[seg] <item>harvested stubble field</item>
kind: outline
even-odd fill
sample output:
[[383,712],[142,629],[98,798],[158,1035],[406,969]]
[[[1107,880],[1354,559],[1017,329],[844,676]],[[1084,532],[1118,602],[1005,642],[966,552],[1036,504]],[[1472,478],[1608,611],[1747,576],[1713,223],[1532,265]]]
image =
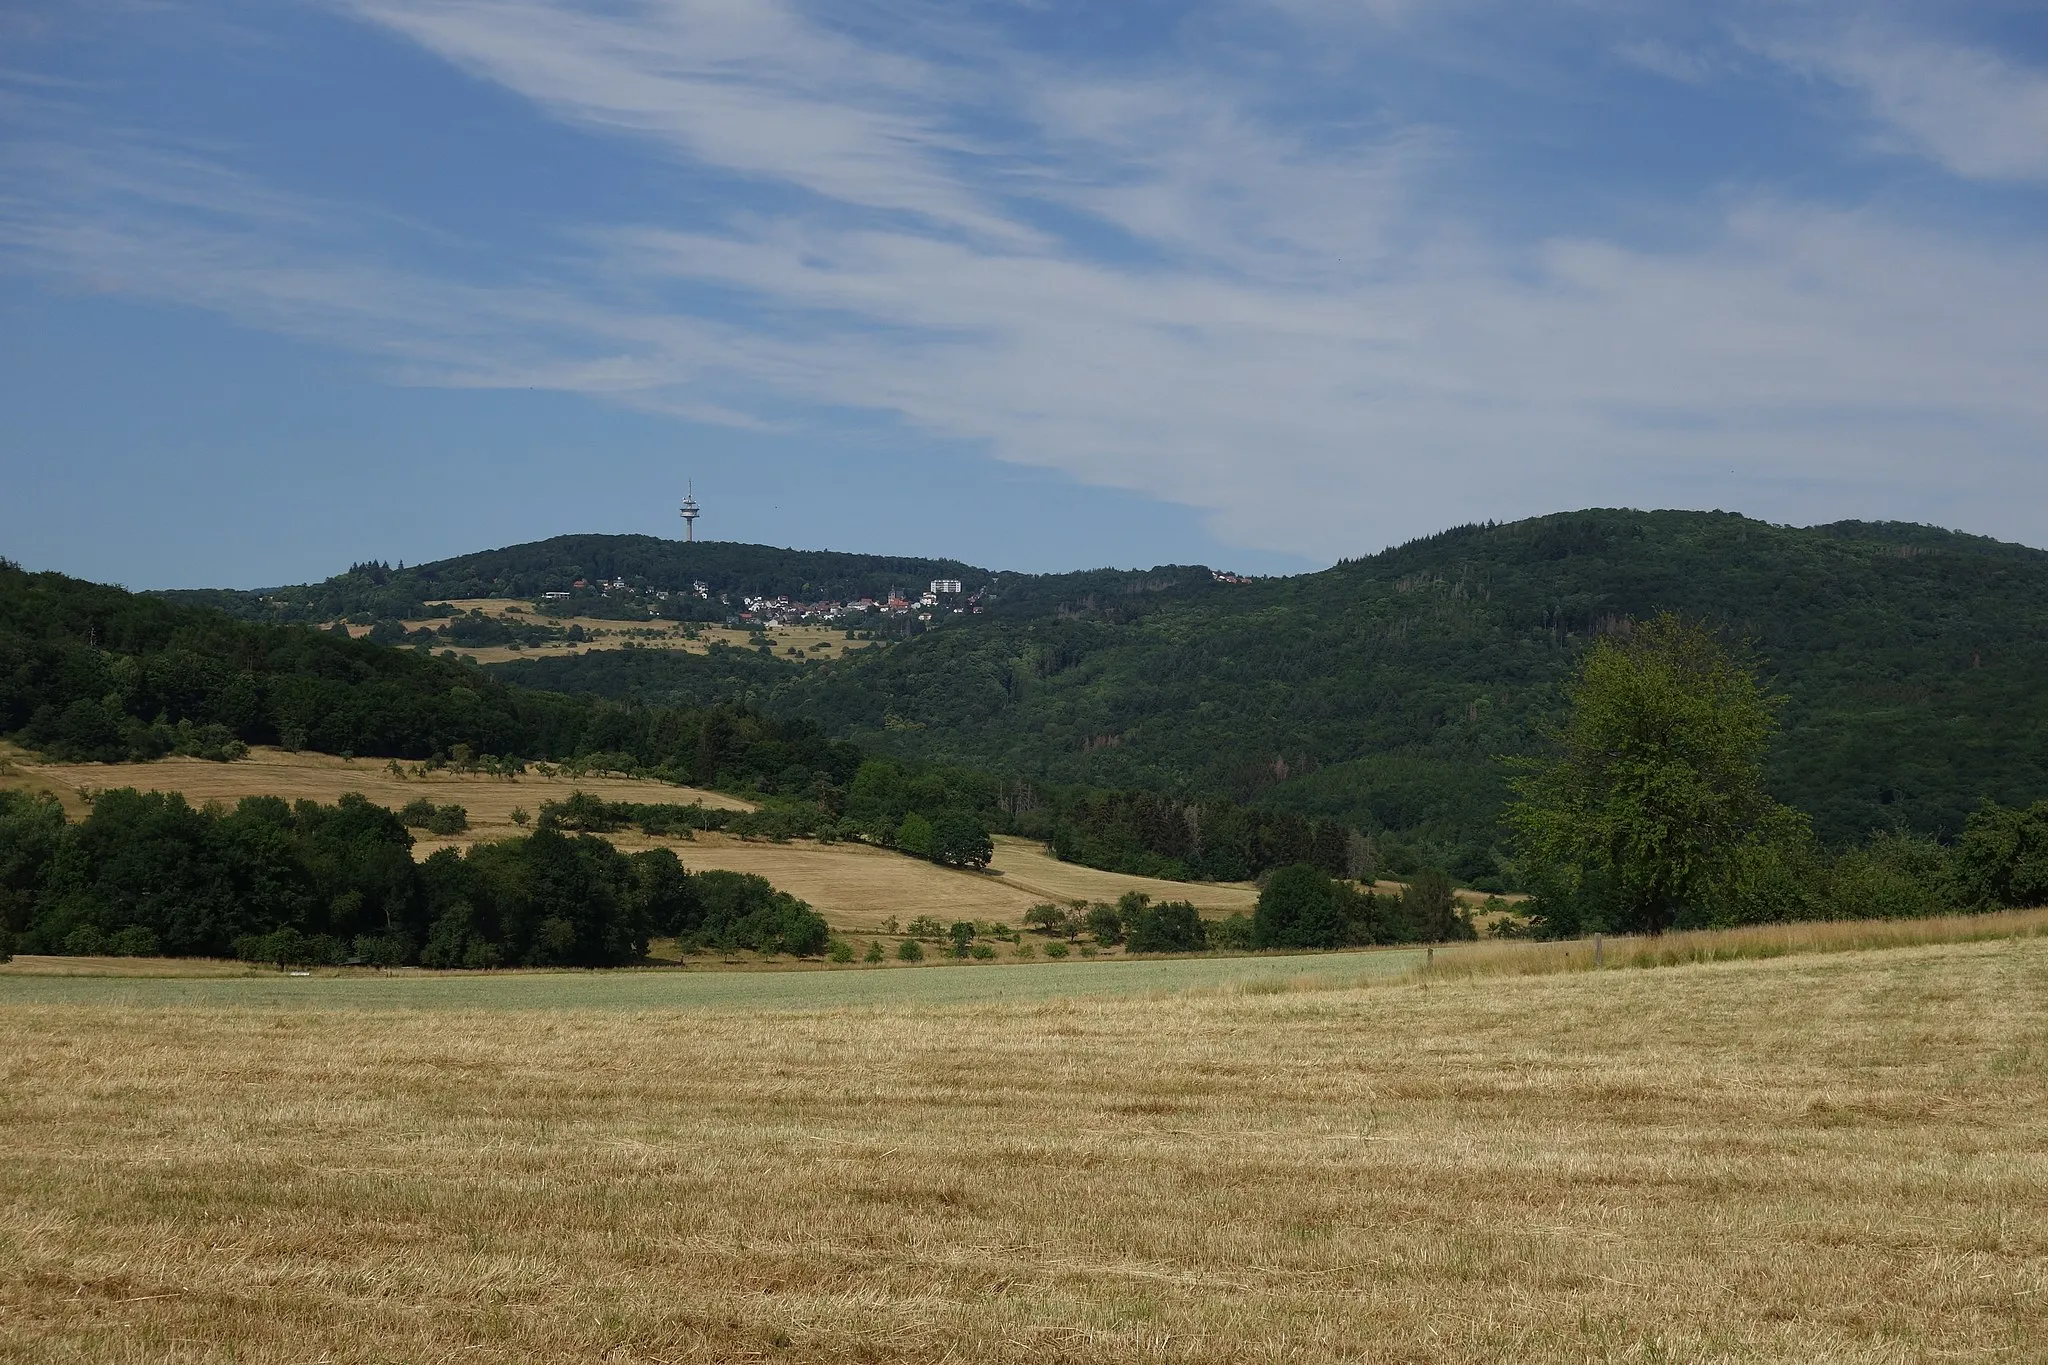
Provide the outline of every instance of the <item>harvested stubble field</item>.
[[777,843],[701,833],[688,842],[626,833],[613,838],[619,847],[632,850],[659,845],[671,846],[691,870],[722,869],[758,874],[815,906],[835,928],[856,933],[879,933],[890,918],[904,924],[916,916],[997,921],[1016,926],[1034,904],[1079,899],[1112,902],[1134,889],[1160,900],[1186,899],[1210,916],[1252,911],[1259,893],[1251,883],[1179,883],[1112,873],[1058,861],[1032,840],[996,837],[996,852],[988,873],[950,869],[891,851],[854,843],[821,844],[806,840]]
[[1000,1003],[800,1010],[425,1010],[1,1003],[0,1355],[25,1361],[1398,1360],[2041,1360],[2048,1347],[2048,941],[2036,938],[1638,970],[1291,990],[1270,987]]
[[515,779],[441,771],[395,776],[384,759],[345,759],[331,755],[258,747],[247,758],[227,763],[172,757],[146,763],[102,764],[37,763],[21,755],[10,760],[11,775],[0,780],[45,786],[65,797],[67,808],[81,815],[86,808],[83,793],[120,787],[182,793],[195,805],[214,800],[230,805],[247,795],[263,795],[330,803],[353,791],[393,810],[417,798],[464,806],[479,837],[503,837],[519,832],[511,816],[516,807],[537,815],[541,802],[563,799],[578,789],[609,800],[689,804],[740,810],[752,808],[749,803],[723,794],[648,780],[611,777],[544,777],[531,771]]

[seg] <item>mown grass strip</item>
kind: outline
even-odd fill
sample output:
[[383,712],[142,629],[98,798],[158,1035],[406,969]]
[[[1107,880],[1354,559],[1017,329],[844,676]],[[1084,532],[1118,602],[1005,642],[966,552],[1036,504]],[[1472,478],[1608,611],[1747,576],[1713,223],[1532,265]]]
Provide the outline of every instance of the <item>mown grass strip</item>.
[[1655,937],[1608,937],[1597,945],[1590,939],[1545,942],[1507,941],[1439,949],[1399,979],[1437,980],[1492,976],[1522,976],[1611,969],[1667,967],[1697,963],[1757,960],[1809,953],[1830,953],[2033,937],[2048,934],[2048,906],[1990,913],[1899,919],[1783,923],[1670,933]]

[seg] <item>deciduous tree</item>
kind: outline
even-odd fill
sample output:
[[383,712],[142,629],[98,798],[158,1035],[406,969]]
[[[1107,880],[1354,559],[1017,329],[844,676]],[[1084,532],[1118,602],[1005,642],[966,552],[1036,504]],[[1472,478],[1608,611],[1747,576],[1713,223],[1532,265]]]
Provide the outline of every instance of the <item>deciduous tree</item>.
[[1524,762],[1507,819],[1532,879],[1552,902],[1571,902],[1598,927],[1659,933],[1690,912],[1706,919],[1706,900],[1751,849],[1804,838],[1804,817],[1773,799],[1765,789],[1763,761],[1781,703],[1762,686],[1752,665],[1728,651],[1705,624],[1665,614],[1622,635],[1603,638],[1588,651],[1566,688],[1570,717],[1553,733],[1554,755]]

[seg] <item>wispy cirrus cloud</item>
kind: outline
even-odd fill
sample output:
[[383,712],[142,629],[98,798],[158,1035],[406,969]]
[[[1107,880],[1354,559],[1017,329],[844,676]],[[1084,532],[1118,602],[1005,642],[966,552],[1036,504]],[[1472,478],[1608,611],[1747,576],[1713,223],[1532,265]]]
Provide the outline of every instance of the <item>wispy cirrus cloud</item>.
[[[1524,230],[1513,199],[1483,193],[1479,134],[1428,114],[1289,88],[1284,74],[1170,45],[1135,59],[1056,60],[955,14],[922,29],[913,10],[827,14],[793,4],[581,3],[572,0],[353,0],[344,10],[632,156],[631,174],[684,185],[716,207],[610,217],[567,205],[528,248],[474,267],[445,267],[360,209],[281,194],[187,152],[123,141],[82,159],[47,141],[38,192],[0,202],[0,243],[18,262],[384,355],[414,383],[553,387],[704,420],[797,425],[847,407],[892,414],[908,431],[1213,511],[1223,533],[1243,543],[1334,558],[1458,520],[1618,502],[1740,505],[1782,518],[1918,514],[2016,532],[2015,498],[2048,493],[2048,403],[2035,380],[2048,360],[2048,248],[2039,236],[1965,233],[1854,203],[1819,202],[1763,185],[1691,187],[1683,231],[1642,239],[1592,228]],[[2027,146],[1970,144],[1953,113],[1926,116],[1960,175],[2030,176]],[[1831,49],[1830,80],[1905,69]],[[1375,45],[1423,20],[1398,4],[1368,19]],[[1686,78],[1711,82],[1719,68],[1702,58]]]
[[1929,157],[1959,176],[1983,180],[2048,181],[2048,69],[2033,67],[1983,47],[1932,37],[1894,23],[1854,18],[1815,30],[1811,27],[1765,34],[1758,46],[1776,58],[1859,93],[1882,128],[1881,141],[1890,148]]
[[536,0],[352,0],[351,12],[407,37],[466,71],[516,91],[565,119],[656,140],[678,155],[740,175],[803,189],[839,205],[910,214],[957,229],[1009,239],[1021,227],[989,209],[948,166],[949,159],[990,157],[995,148],[952,125],[947,112],[973,85],[967,78],[910,56],[879,51],[813,23],[781,3],[734,5],[705,0],[601,8]]

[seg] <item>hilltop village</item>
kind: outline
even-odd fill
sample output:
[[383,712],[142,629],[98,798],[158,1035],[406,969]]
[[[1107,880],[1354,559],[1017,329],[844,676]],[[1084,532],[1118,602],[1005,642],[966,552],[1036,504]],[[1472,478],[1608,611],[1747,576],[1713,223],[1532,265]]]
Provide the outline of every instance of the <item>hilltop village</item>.
[[892,589],[884,598],[865,596],[845,601],[826,599],[803,601],[785,595],[765,596],[713,592],[707,583],[698,579],[684,592],[647,588],[620,577],[609,581],[576,579],[569,590],[541,593],[542,604],[573,602],[578,592],[595,592],[600,597],[621,605],[644,602],[650,615],[664,614],[662,605],[677,600],[711,602],[730,608],[726,624],[738,627],[753,625],[843,624],[880,617],[912,618],[929,623],[942,616],[981,614],[983,591],[967,592],[959,579],[933,579],[925,590],[913,598],[900,589]]

